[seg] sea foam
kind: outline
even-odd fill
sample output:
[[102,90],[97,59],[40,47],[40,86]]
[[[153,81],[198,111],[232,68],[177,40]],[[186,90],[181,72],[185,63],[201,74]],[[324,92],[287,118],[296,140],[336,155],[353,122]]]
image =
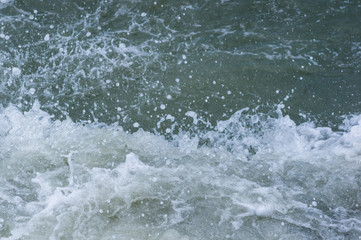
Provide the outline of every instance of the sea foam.
[[[206,135],[195,138],[183,133],[169,142],[162,137],[140,130],[134,133],[127,133],[117,126],[75,123],[69,119],[63,121],[52,120],[52,116],[41,110],[39,104],[35,104],[31,110],[23,113],[13,106],[2,109],[0,115],[0,131],[1,181],[3,186],[0,190],[2,218],[2,239],[57,239],[62,238],[95,239],[127,238],[142,239],[178,239],[251,238],[261,234],[267,236],[299,236],[295,239],[310,238],[317,234],[327,239],[343,234],[359,235],[361,230],[361,222],[357,220],[359,205],[358,190],[360,186],[360,116],[355,116],[344,122],[343,131],[335,132],[328,128],[316,127],[311,123],[296,125],[288,116],[264,120],[261,115],[259,133],[245,127],[244,119],[255,119],[237,112],[228,121],[218,123],[218,131],[209,131]],[[202,145],[199,141],[206,136],[212,140],[210,145]],[[245,152],[251,145],[255,148],[252,154]]]

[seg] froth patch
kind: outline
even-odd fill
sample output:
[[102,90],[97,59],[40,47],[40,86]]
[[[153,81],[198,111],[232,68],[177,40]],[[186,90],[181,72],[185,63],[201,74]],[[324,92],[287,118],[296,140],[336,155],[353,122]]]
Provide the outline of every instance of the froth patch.
[[10,121],[7,116],[2,115],[1,117],[0,115],[0,137],[3,137],[8,134],[11,129],[11,126]]
[[16,67],[12,67],[12,74],[15,76],[20,76],[21,74],[21,69]]
[[0,9],[7,7],[10,5],[12,5],[14,2],[14,0],[0,0]]
[[189,237],[185,235],[183,236],[177,231],[173,229],[171,229],[167,230],[161,237],[160,240],[189,240]]
[[[41,110],[37,101],[30,111],[23,113],[13,106],[0,110],[0,155],[2,163],[1,175],[3,200],[16,212],[10,218],[12,239],[24,237],[27,232],[34,238],[74,238],[82,235],[84,239],[100,234],[122,238],[155,239],[219,238],[248,239],[260,234],[267,236],[277,230],[282,235],[292,234],[293,230],[309,236],[304,227],[318,229],[327,233],[331,238],[340,234],[339,229],[355,233],[360,232],[359,228],[349,228],[347,224],[361,203],[355,194],[360,187],[358,161],[359,157],[360,121],[355,119],[346,124],[344,132],[334,132],[328,128],[316,127],[311,123],[296,125],[288,116],[271,119],[260,116],[257,122],[252,115],[235,114],[233,118],[219,123],[217,130],[209,131],[206,136],[214,140],[202,146],[199,142],[203,136],[195,137],[185,132],[176,136],[175,141],[166,141],[163,137],[140,130],[132,134],[125,133],[120,127],[97,124],[77,124],[70,120],[54,121],[49,114]],[[250,144],[258,148],[248,160],[245,151]],[[246,126],[245,122],[259,127],[259,133]],[[20,221],[14,216],[26,214],[26,221]],[[244,236],[246,232],[253,232],[257,235]],[[268,228],[261,227],[266,221]],[[340,213],[345,220],[339,220]]]

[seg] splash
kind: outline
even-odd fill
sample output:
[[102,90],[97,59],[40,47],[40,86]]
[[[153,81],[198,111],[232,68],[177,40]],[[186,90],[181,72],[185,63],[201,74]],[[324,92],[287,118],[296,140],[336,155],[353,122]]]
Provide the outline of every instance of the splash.
[[[183,133],[170,142],[162,137],[140,130],[132,134],[124,132],[121,127],[96,124],[75,123],[69,119],[55,121],[36,104],[29,112],[22,113],[15,107],[9,107],[1,110],[1,181],[3,186],[0,190],[1,210],[1,239],[53,239],[66,238],[89,239],[234,239],[247,238],[264,239],[292,238],[296,239],[331,238],[338,236],[359,236],[361,229],[358,190],[360,186],[360,176],[359,160],[361,152],[360,115],[344,121],[342,132],[333,132],[330,128],[316,127],[311,123],[296,125],[287,115],[274,118],[259,116],[259,120],[243,111],[236,112],[229,120],[218,123],[216,131],[210,131],[205,135],[212,139],[206,146],[199,141],[205,136],[193,137]],[[258,131],[252,126],[246,124],[258,124]],[[256,150],[250,155],[250,145]]]

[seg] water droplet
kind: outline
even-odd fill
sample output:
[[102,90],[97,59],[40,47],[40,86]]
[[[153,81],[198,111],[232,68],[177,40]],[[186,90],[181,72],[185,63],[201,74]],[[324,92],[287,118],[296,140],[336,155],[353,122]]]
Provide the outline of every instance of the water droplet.
[[140,126],[138,122],[136,122],[132,125],[134,126],[132,127],[139,128],[139,126]]

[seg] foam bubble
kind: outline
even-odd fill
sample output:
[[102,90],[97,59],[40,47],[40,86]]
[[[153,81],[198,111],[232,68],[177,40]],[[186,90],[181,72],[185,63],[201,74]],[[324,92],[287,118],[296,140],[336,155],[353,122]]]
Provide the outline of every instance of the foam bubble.
[[16,67],[12,67],[12,74],[15,76],[20,76],[21,74],[21,69]]
[[138,122],[136,122],[132,125],[134,126],[132,127],[139,128],[139,126],[140,126]]

